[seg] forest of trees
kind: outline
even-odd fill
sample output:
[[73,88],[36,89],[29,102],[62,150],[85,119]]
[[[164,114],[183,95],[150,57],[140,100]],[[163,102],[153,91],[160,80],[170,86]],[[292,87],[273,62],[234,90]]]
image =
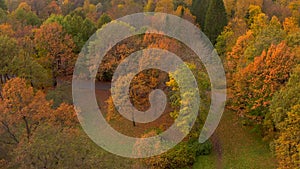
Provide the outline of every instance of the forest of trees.
[[[148,48],[158,48],[170,51],[181,57],[186,62],[196,78],[203,103],[200,108],[201,112],[192,130],[184,140],[173,149],[161,155],[145,159],[136,160],[119,157],[105,151],[92,142],[81,128],[72,102],[71,81],[76,60],[83,46],[94,33],[113,20],[126,15],[141,12],[160,12],[172,14],[185,19],[201,29],[211,41],[223,62],[227,78],[228,96],[226,110],[243,120],[243,124],[256,129],[276,159],[278,169],[297,169],[300,165],[300,0],[294,0],[98,0],[0,0],[0,168],[6,169],[23,168],[173,168],[193,167],[197,157],[210,154],[213,150],[213,145],[210,140],[202,144],[198,143],[198,138],[209,108],[210,98],[210,82],[206,71],[193,52],[183,44],[173,39],[156,34],[145,34],[126,39],[114,46],[105,56],[98,71],[97,80],[101,82],[110,82],[117,67],[127,56],[136,51]],[[189,103],[181,103],[179,88],[171,75],[154,69],[141,72],[132,80],[130,92],[131,101],[136,108],[142,111],[149,109],[148,95],[153,89],[161,88],[169,97],[169,106],[163,120],[128,134],[142,138],[154,136],[168,128],[178,116],[179,107]],[[104,103],[106,109],[104,115],[109,123],[115,127],[124,122],[124,126],[118,128],[124,132],[137,129],[142,124],[136,124],[123,128],[129,123],[117,113],[112,97],[108,96]],[[146,64],[142,60],[140,64]],[[123,80],[127,80],[125,75]]]

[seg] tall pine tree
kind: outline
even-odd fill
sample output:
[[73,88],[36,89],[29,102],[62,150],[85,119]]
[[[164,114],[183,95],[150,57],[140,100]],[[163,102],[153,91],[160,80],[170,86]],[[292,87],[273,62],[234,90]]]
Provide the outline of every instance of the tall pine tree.
[[196,22],[202,27],[200,28],[204,28],[205,24],[205,21],[207,10],[208,9],[210,0],[193,0],[191,8],[191,12],[195,17],[196,15]]
[[224,26],[228,25],[227,24],[227,16],[223,0],[211,0],[209,6],[207,10],[205,21],[204,30],[204,32],[208,37],[211,41],[213,45],[214,44],[216,43],[216,40],[219,35],[223,30]]

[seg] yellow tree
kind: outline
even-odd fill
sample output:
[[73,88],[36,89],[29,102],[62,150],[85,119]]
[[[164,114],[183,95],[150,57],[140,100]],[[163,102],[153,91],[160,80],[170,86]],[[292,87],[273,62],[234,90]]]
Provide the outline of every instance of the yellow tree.
[[172,0],[161,0],[157,2],[156,5],[155,12],[160,12],[172,14],[174,10],[174,5]]
[[300,165],[300,136],[299,138],[300,132],[300,104],[293,106],[291,111],[287,113],[287,116],[284,121],[280,123],[280,133],[279,137],[275,142],[275,148],[276,156],[278,160],[279,164],[278,168],[283,169],[298,168]]

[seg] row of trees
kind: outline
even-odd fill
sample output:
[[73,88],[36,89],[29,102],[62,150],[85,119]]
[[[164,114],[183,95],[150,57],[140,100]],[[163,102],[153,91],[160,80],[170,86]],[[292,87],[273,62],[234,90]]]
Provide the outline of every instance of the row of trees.
[[[201,8],[195,8],[197,2],[183,1],[173,2],[172,0],[160,1],[158,2],[150,1],[146,4],[144,9],[131,11],[137,6],[143,6],[143,3],[132,1],[113,1],[104,8],[105,1],[96,5],[103,10],[97,10],[94,4],[89,2],[89,0],[75,2],[69,1],[64,2],[56,1],[43,2],[29,1],[22,2],[16,7],[12,7],[11,1],[6,1],[0,10],[1,15],[0,22],[0,29],[2,35],[14,42],[10,43],[6,43],[4,48],[8,49],[13,46],[22,46],[19,48],[14,48],[10,54],[5,53],[6,60],[23,60],[21,61],[15,61],[19,64],[23,64],[25,59],[31,66],[30,70],[13,70],[13,67],[7,68],[1,73],[4,81],[8,78],[14,76],[19,76],[28,78],[29,74],[36,74],[31,77],[33,86],[44,87],[50,84],[44,84],[46,78],[52,78],[52,85],[56,86],[58,77],[63,76],[70,75],[76,55],[78,54],[85,43],[96,30],[106,23],[110,22],[112,18],[117,18],[112,14],[120,14],[124,15],[134,12],[148,11],[149,12],[165,12],[177,15],[194,23],[199,19],[191,14],[190,7],[196,14]],[[215,30],[209,27],[215,28],[217,25],[210,25],[218,22],[208,22],[207,27],[203,26],[203,28],[214,43],[217,36],[221,31],[226,22],[223,13],[213,12],[215,9],[224,8],[222,1],[212,3],[208,11],[212,15],[208,15],[208,20],[220,20],[221,24],[217,24],[218,28]],[[61,10],[65,4],[73,4],[77,7],[65,14]],[[54,9],[48,11],[48,15],[44,17],[41,13],[46,11],[48,5]],[[40,69],[41,75],[32,69]],[[6,67],[10,66],[3,61]],[[24,66],[17,66],[23,69]],[[124,10],[123,14],[120,10]],[[37,80],[39,78],[44,80]]]
[[[277,10],[284,10],[288,9],[289,13],[283,15],[269,11],[265,14],[262,9],[263,4],[256,6],[251,4],[245,13],[245,17],[241,17],[237,14],[231,20],[217,39],[216,48],[223,59],[227,70],[227,75],[229,87],[230,101],[229,107],[236,112],[240,116],[249,120],[248,124],[252,124],[259,128],[266,140],[270,141],[271,148],[276,155],[279,163],[279,168],[297,168],[300,162],[299,151],[299,134],[299,113],[298,109],[299,99],[298,92],[299,94],[299,66],[300,60],[299,35],[300,31],[299,26],[299,1],[292,1],[284,4],[280,1],[271,4],[282,6]],[[277,16],[272,15],[277,14]]]

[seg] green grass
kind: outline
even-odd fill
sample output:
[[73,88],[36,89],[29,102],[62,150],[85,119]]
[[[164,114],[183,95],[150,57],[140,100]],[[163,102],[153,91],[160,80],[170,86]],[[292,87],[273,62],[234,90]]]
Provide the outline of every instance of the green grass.
[[246,127],[240,124],[238,118],[231,112],[225,112],[219,125],[215,133],[214,138],[217,138],[220,146],[221,146],[221,155],[219,152],[219,156],[215,149],[210,155],[206,156],[200,156],[197,160],[192,169],[212,169],[216,168],[229,169],[272,169],[276,168],[276,161],[269,149],[267,143],[263,142],[261,137],[258,134],[251,132],[252,128],[250,127]]

